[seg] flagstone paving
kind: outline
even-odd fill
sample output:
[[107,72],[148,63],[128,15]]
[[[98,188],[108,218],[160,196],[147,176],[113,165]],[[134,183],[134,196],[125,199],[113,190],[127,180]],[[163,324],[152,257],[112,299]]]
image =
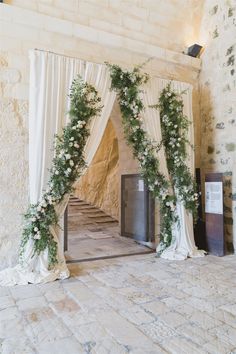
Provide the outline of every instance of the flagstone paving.
[[69,265],[72,275],[70,279],[46,284],[11,287],[0,287],[0,354],[75,354],[80,353],[89,354],[121,354],[125,353],[138,354],[157,354],[161,353],[192,354],[236,354],[236,257],[232,255],[220,258],[211,256],[183,261],[168,261],[156,258],[153,254],[147,254]]
[[120,236],[120,230],[118,221],[109,216],[99,209],[75,197],[71,197],[68,206],[68,249],[65,253],[65,256],[68,261],[79,260],[87,260],[93,258],[100,258],[121,255],[144,253],[148,253],[152,252],[149,248],[137,243],[134,239]]

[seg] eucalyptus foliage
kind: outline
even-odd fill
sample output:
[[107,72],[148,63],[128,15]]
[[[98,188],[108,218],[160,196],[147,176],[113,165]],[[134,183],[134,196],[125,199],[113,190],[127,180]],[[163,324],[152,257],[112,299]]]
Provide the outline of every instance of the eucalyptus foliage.
[[136,67],[131,71],[122,70],[119,66],[107,64],[109,68],[111,77],[111,88],[117,93],[122,116],[125,136],[128,144],[131,146],[134,156],[139,162],[141,174],[153,196],[159,199],[160,203],[161,222],[160,243],[160,249],[161,251],[170,245],[172,237],[172,225],[177,221],[177,217],[175,213],[176,198],[174,194],[171,194],[171,186],[163,174],[159,170],[159,162],[157,157],[157,153],[160,146],[149,139],[142,123],[141,114],[144,110],[144,106],[140,98],[141,86],[148,81],[148,75],[141,73],[140,67]]
[[37,204],[31,204],[25,216],[25,222],[20,249],[20,258],[23,263],[24,259],[24,253],[27,242],[32,239],[34,243],[34,254],[39,254],[48,248],[49,268],[53,267],[57,262],[57,244],[50,230],[54,226],[58,224],[58,217],[55,209],[67,194],[71,193],[73,189],[73,185],[76,180],[82,173],[86,165],[84,158],[84,149],[89,133],[89,129],[88,125],[91,119],[97,115],[101,108],[99,105],[100,99],[94,87],[86,83],[79,77],[73,81],[70,92],[70,107],[69,116],[70,120],[60,136],[55,136],[55,153],[50,171],[50,178],[47,189],[43,194]]
[[169,83],[166,88],[162,90],[157,107],[159,108],[160,113],[162,136],[162,142],[165,148],[168,170],[171,177],[172,183],[173,186],[179,199],[183,201],[186,209],[192,213],[194,218],[197,218],[198,196],[195,181],[186,162],[188,158],[187,151],[187,147],[190,143],[187,137],[190,122],[183,112],[183,101],[180,95],[171,89],[171,84]]
[[[172,238],[172,230],[174,223],[178,222],[178,217],[176,213],[176,206],[177,198],[182,200],[187,210],[196,215],[198,194],[195,191],[195,184],[190,172],[186,164],[187,153],[186,150],[186,144],[190,144],[186,137],[189,124],[187,117],[183,113],[183,100],[171,88],[170,83],[162,92],[158,104],[152,107],[154,109],[160,109],[161,123],[163,139],[158,145],[149,139],[142,123],[141,114],[144,110],[144,106],[140,98],[141,85],[146,83],[149,79],[147,74],[141,72],[141,66],[133,68],[133,71],[123,70],[118,66],[107,64],[109,68],[111,77],[111,88],[117,93],[121,111],[125,135],[127,142],[132,148],[134,157],[139,161],[142,176],[146,183],[154,198],[158,199],[160,203],[161,224],[160,237],[160,244],[158,248],[160,253],[171,244]],[[167,165],[171,178],[170,182],[159,170],[159,162],[157,154],[162,145],[164,145],[167,159]]]

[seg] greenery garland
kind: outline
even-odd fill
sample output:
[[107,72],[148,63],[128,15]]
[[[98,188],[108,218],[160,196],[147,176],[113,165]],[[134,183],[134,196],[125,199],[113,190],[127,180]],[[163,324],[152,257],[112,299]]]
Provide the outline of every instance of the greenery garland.
[[[194,180],[185,162],[187,157],[186,144],[190,144],[186,137],[189,124],[187,117],[183,113],[183,102],[180,96],[172,89],[170,84],[163,90],[160,96],[158,104],[152,107],[160,109],[161,125],[163,139],[159,145],[155,145],[147,136],[146,132],[143,127],[140,115],[144,108],[143,104],[140,98],[141,85],[148,81],[148,74],[141,74],[141,66],[133,68],[133,71],[123,70],[117,65],[111,65],[107,63],[110,71],[111,79],[111,89],[115,90],[118,95],[125,135],[128,143],[132,148],[134,157],[139,161],[142,176],[153,196],[159,200],[160,204],[161,223],[159,253],[171,244],[172,238],[172,230],[173,226],[178,220],[176,209],[177,196],[183,201],[186,208],[195,216],[197,215],[198,197]],[[165,177],[159,170],[159,162],[156,154],[162,145],[164,145],[167,159],[167,166],[171,177],[171,181],[167,181]]]
[[157,152],[160,146],[156,145],[147,137],[147,133],[144,129],[140,115],[144,108],[142,101],[139,96],[141,91],[140,86],[148,81],[148,74],[142,74],[140,68],[142,67],[135,67],[133,71],[123,70],[117,65],[112,65],[107,63],[111,77],[111,88],[117,93],[122,116],[122,120],[124,127],[124,131],[127,142],[132,148],[134,157],[139,161],[142,176],[146,183],[154,198],[158,198],[160,202],[161,225],[160,236],[160,243],[159,250],[162,251],[171,244],[172,236],[172,225],[177,221],[177,217],[175,213],[176,203],[176,199],[175,195],[170,193],[171,187],[163,174],[159,170],[159,162],[157,156]]
[[[159,145],[152,142],[148,137],[142,123],[141,116],[144,106],[140,98],[141,86],[149,80],[148,75],[141,73],[141,66],[135,67],[133,71],[123,70],[119,66],[107,64],[111,77],[111,88],[117,93],[121,111],[125,135],[128,143],[132,148],[134,156],[140,162],[141,174],[153,196],[160,201],[161,226],[159,252],[161,252],[170,245],[172,238],[172,226],[178,219],[176,212],[177,196],[171,191],[175,191],[186,207],[195,217],[197,210],[198,195],[195,188],[195,183],[185,162],[187,156],[186,147],[188,141],[186,137],[189,124],[187,118],[183,113],[183,102],[180,96],[172,90],[170,84],[162,91],[158,104],[152,107],[160,109],[161,126],[163,139]],[[81,174],[86,166],[83,153],[86,142],[89,135],[88,122],[98,114],[101,108],[98,104],[100,100],[94,86],[84,83],[80,77],[72,82],[70,94],[70,122],[63,130],[62,135],[55,138],[55,156],[53,160],[48,187],[38,204],[30,205],[25,217],[25,224],[20,249],[20,260],[24,261],[25,247],[30,238],[34,241],[34,254],[39,254],[48,248],[49,267],[53,267],[57,262],[57,244],[50,230],[51,226],[59,224],[55,208],[63,199],[65,195],[71,193],[74,183]],[[165,149],[168,169],[171,177],[171,184],[159,170],[159,164],[157,153],[163,143]]]
[[57,243],[49,229],[54,225],[57,225],[58,220],[55,208],[63,199],[65,195],[69,194],[73,189],[73,185],[76,180],[82,173],[86,165],[84,158],[84,149],[89,133],[88,122],[100,112],[101,108],[99,105],[100,99],[94,87],[86,83],[79,77],[73,81],[70,92],[70,109],[69,113],[70,121],[63,131],[62,136],[55,136],[55,157],[53,158],[52,167],[50,171],[50,178],[47,189],[42,196],[41,200],[36,205],[30,205],[25,217],[25,223],[20,248],[20,260],[24,262],[24,253],[27,242],[31,239],[34,241],[34,254],[39,254],[46,249],[48,249],[49,264],[49,268],[53,267],[57,262]]
[[197,219],[198,195],[195,181],[186,163],[187,155],[186,145],[190,143],[187,138],[187,134],[190,123],[187,117],[183,113],[183,101],[180,95],[171,89],[171,83],[169,83],[166,88],[162,90],[157,107],[160,111],[160,115],[162,136],[162,142],[165,147],[168,171],[172,180],[172,184],[177,194],[179,199],[183,201],[185,208],[193,214],[194,219]]

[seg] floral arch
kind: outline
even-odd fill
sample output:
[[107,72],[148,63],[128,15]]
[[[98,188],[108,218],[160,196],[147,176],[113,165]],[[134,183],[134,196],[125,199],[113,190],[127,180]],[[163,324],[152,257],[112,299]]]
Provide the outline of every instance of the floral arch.
[[[173,83],[169,83],[165,80],[157,85],[157,81],[149,79],[148,75],[142,72],[142,67],[136,67],[132,70],[124,70],[116,65],[101,65],[81,61],[73,62],[77,59],[62,57],[46,52],[32,51],[31,56],[31,77],[35,83],[31,87],[36,98],[38,93],[33,74],[37,73],[38,77],[47,60],[55,60],[69,71],[68,65],[75,64],[70,72],[70,83],[69,107],[67,123],[55,137],[49,172],[45,174],[43,183],[34,173],[38,170],[38,164],[42,167],[42,155],[37,162],[37,154],[31,157],[31,203],[26,214],[20,250],[20,263],[15,267],[0,271],[0,285],[10,285],[45,282],[67,278],[69,274],[59,240],[60,226],[60,218],[63,213],[74,184],[91,161],[99,144],[112,108],[117,97],[121,111],[125,137],[139,163],[141,173],[153,195],[160,202],[161,224],[161,239],[157,251],[162,257],[170,259],[184,259],[189,256],[203,256],[205,252],[197,250],[193,236],[193,218],[196,214],[198,198],[193,177],[193,161],[189,138],[191,123],[184,112],[184,104],[180,89],[176,90]],[[32,140],[36,138],[40,149],[42,140],[38,139],[38,129],[44,132],[41,138],[45,140],[45,126],[42,130],[42,121],[35,120],[31,136]],[[30,112],[30,117],[39,114],[36,103]]]

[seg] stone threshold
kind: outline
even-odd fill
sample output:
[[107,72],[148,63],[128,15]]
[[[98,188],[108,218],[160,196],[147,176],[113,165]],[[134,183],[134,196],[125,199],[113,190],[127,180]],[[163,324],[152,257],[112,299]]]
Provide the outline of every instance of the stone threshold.
[[108,256],[94,257],[82,259],[72,260],[66,260],[66,262],[67,264],[78,263],[94,261],[110,259],[117,258],[127,257],[131,256],[144,255],[154,253],[156,253],[156,251],[151,249],[150,250],[146,250],[141,252],[130,253],[124,254],[114,255]]

